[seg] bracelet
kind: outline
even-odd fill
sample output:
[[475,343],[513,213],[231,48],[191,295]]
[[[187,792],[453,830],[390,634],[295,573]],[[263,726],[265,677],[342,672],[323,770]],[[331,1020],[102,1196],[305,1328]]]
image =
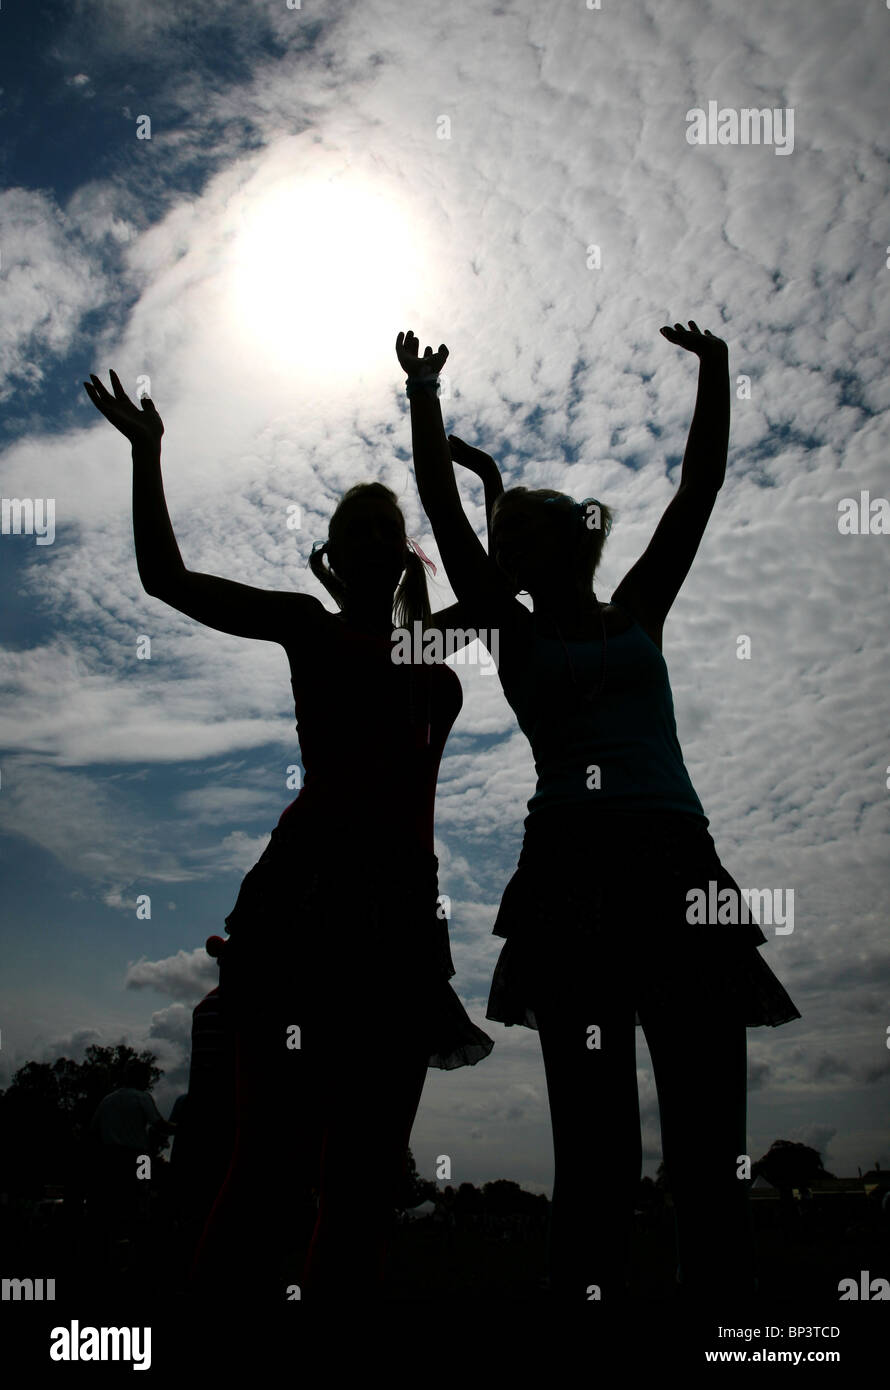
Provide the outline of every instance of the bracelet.
[[408,377],[406,381],[406,393],[409,399],[415,394],[418,389],[425,390],[438,397],[439,391],[439,380],[438,376],[427,376],[423,377]]

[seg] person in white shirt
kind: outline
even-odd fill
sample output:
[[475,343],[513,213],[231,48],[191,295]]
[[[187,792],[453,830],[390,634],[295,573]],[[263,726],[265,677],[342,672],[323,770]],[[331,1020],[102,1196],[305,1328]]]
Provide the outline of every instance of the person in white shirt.
[[161,1116],[153,1099],[146,1088],[150,1081],[150,1069],[144,1062],[130,1061],[125,1070],[122,1085],[104,1097],[94,1113],[89,1129],[93,1138],[97,1170],[95,1174],[98,1203],[110,1225],[117,1227],[128,1225],[140,1210],[140,1197],[147,1197],[151,1185],[146,1177],[139,1177],[140,1161],[149,1156],[157,1132],[172,1132],[176,1127]]

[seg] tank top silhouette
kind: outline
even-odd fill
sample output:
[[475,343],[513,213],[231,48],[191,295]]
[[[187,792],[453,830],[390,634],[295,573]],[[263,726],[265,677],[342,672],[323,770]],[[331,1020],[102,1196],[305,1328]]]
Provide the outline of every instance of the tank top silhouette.
[[[445,742],[463,703],[459,677],[446,664],[404,664],[392,661],[393,639],[361,632],[332,617],[322,643],[315,645],[308,666],[301,648],[287,649],[304,774],[302,790],[280,817],[288,832],[309,821],[319,829],[321,823],[333,823],[344,836],[356,835],[364,845],[378,841],[392,854],[412,846],[432,853],[436,783]],[[304,668],[311,679],[302,679]]]
[[522,657],[501,670],[504,693],[532,747],[538,780],[536,790],[527,805],[530,816],[542,809],[579,803],[608,810],[679,811],[706,818],[684,763],[678,738],[667,666],[660,651],[635,620],[626,630],[608,635],[604,673],[601,637],[565,642],[535,633]]

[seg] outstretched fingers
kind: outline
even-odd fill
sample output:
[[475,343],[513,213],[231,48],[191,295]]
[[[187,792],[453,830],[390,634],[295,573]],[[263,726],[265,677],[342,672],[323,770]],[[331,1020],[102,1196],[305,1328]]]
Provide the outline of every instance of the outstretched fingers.
[[99,377],[93,373],[89,373],[92,387],[83,382],[89,393],[92,390],[101,402],[110,404],[117,400],[127,404],[132,404],[124,391],[119,378],[114,370],[110,368],[109,373],[114,395],[109,392]]
[[677,322],[672,328],[666,325],[661,327],[660,332],[669,341],[692,353],[704,362],[720,363],[728,350],[725,341],[709,330],[701,331],[694,320],[688,320],[688,328]]
[[91,381],[82,383],[91,401],[103,414],[107,414],[108,404],[112,399],[102,383],[96,375],[90,373]]
[[114,393],[119,399],[125,396],[120,380],[114,370],[115,369],[109,369],[109,373],[110,379]]
[[708,330],[704,335],[694,321],[690,320],[687,327],[677,321],[672,327],[665,325],[658,330],[670,341],[682,343],[696,337],[713,336]]
[[110,377],[115,396],[122,403],[132,407],[133,403],[126,394],[116,373],[113,369],[109,369]]
[[100,398],[110,395],[99,377],[93,373],[89,373],[92,387]]

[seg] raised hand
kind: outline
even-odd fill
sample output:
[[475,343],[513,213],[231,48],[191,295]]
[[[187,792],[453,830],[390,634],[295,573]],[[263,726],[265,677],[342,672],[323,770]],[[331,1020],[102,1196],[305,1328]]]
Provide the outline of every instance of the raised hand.
[[142,409],[134,404],[125,393],[115,371],[110,369],[110,378],[114,393],[110,394],[95,374],[90,373],[91,383],[83,383],[89,397],[100,412],[134,445],[158,445],[164,432],[164,425],[150,397],[142,397]]
[[431,346],[427,346],[422,357],[419,354],[419,340],[409,329],[407,333],[399,332],[396,341],[396,352],[399,361],[408,378],[434,377],[439,374],[449,354],[446,344],[440,344],[438,352],[434,353]]
[[708,330],[701,332],[694,321],[690,321],[688,330],[679,323],[675,323],[673,328],[666,326],[660,327],[661,334],[670,341],[695,354],[702,360],[720,361],[728,357],[727,344]]
[[483,451],[468,444],[455,435],[448,435],[448,441],[452,460],[466,468],[471,472],[482,478],[499,471],[493,458]]

